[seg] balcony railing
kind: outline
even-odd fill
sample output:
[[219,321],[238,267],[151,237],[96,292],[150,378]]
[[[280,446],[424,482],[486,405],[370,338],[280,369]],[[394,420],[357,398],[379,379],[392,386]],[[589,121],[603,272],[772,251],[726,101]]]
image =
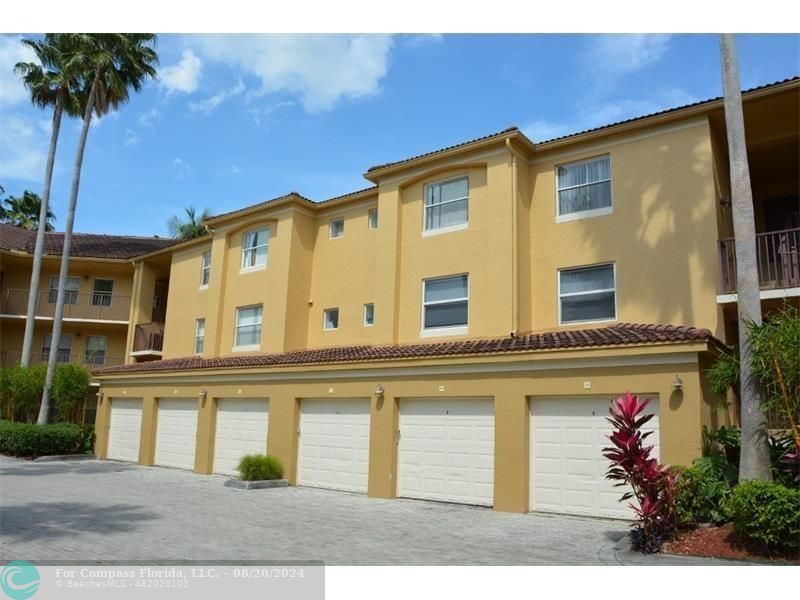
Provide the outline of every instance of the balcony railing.
[[[115,321],[128,322],[131,297],[105,292],[97,292],[83,293],[66,291],[63,316],[68,319]],[[5,289],[0,297],[0,314],[11,315],[26,315],[29,291],[25,289]],[[53,318],[55,314],[57,291],[38,291],[36,313],[37,317]]]
[[[105,355],[104,353],[96,353],[90,357],[83,354],[73,354],[65,349],[58,352],[58,362],[63,363],[82,364],[89,368],[93,368],[105,366],[114,366],[124,364],[124,358]],[[19,365],[21,357],[21,351],[2,351],[0,354],[0,366],[5,367]],[[31,365],[46,364],[49,359],[49,354],[45,353],[33,353],[31,359]]]
[[[800,286],[800,228],[756,234],[757,265],[760,289],[764,290],[796,287]],[[736,263],[734,243],[734,239],[719,240],[722,284],[722,293],[736,293]]]
[[149,352],[156,353],[160,353],[163,348],[163,336],[164,324],[156,322],[137,324],[134,333],[133,351],[139,353],[145,353]]

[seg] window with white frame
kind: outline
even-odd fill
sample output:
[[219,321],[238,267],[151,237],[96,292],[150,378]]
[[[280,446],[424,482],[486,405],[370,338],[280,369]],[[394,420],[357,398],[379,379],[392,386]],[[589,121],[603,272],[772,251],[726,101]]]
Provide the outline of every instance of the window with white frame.
[[196,326],[195,337],[194,350],[195,354],[202,354],[204,350],[205,318],[196,319]]
[[211,251],[209,250],[204,252],[203,253],[201,259],[201,268],[200,287],[207,287],[210,281],[211,261]]
[[103,365],[105,362],[107,341],[106,336],[87,336],[85,350],[85,363],[91,365]]
[[[70,335],[61,335],[59,341],[57,352],[57,361],[64,363],[70,362],[71,358],[72,336]],[[44,361],[48,360],[52,344],[52,334],[44,334],[43,339],[41,353]]]
[[235,345],[242,348],[249,347],[259,347],[261,339],[263,307],[262,305],[255,305],[253,306],[241,307],[237,308],[236,321]]
[[[80,277],[68,277],[66,281],[64,303],[70,305],[77,304],[78,293],[80,282]],[[53,275],[50,280],[48,299],[49,303],[54,304],[57,302],[57,298],[59,283],[59,277]]]
[[468,222],[468,204],[469,186],[468,177],[463,177],[429,184],[425,186],[424,217],[424,231],[431,231],[457,229],[465,227]]
[[338,218],[330,221],[329,224],[329,238],[334,239],[342,237],[344,233],[344,218]]
[[370,326],[374,325],[374,303],[368,303],[364,305],[364,316],[363,320],[364,322],[364,326]]
[[368,213],[368,227],[371,231],[378,228],[378,208],[371,208]]
[[325,330],[334,330],[338,329],[339,321],[339,308],[330,308],[323,311],[323,326]]
[[265,228],[243,233],[242,260],[241,267],[243,270],[256,268],[266,264],[267,260],[269,238],[270,232],[268,228]]
[[611,178],[611,168],[609,155],[568,164],[557,166],[557,191],[558,217],[568,219],[610,213],[612,205]]
[[95,279],[93,285],[92,299],[91,302],[93,306],[111,306],[112,300],[114,281],[109,279]]
[[612,320],[616,319],[615,264],[606,264],[595,266],[559,270],[559,281],[560,322],[563,324],[585,322]]
[[468,324],[468,274],[455,276],[423,280],[423,330],[465,330]]

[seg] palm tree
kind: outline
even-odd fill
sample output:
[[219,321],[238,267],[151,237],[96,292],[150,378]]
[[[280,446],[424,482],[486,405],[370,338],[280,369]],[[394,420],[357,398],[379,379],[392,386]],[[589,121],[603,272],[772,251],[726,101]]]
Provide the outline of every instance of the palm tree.
[[44,389],[38,420],[39,424],[47,423],[50,410],[50,390],[53,382],[58,355],[57,349],[62,327],[66,282],[68,271],[74,221],[79,189],[82,164],[89,130],[93,114],[104,115],[127,102],[132,91],[138,92],[148,78],[155,78],[158,56],[154,48],[156,41],[155,34],[68,34],[68,47],[66,65],[68,69],[80,72],[82,81],[83,118],[74,167],[63,245],[51,345]]
[[43,42],[24,38],[21,43],[32,50],[40,63],[22,62],[16,64],[15,72],[21,76],[23,83],[30,93],[32,103],[41,108],[53,108],[50,144],[46,165],[43,190],[37,222],[37,233],[29,288],[27,312],[21,360],[21,366],[29,366],[31,359],[36,307],[38,298],[45,234],[48,230],[48,220],[52,213],[49,206],[52,177],[57,144],[63,112],[71,116],[80,116],[81,108],[75,92],[79,82],[77,70],[66,68],[65,49],[64,42],[68,39],[62,34],[46,34]]
[[[10,196],[3,200],[4,206],[0,206],[0,222],[31,230],[35,230],[39,228],[43,200],[36,194],[26,189],[21,197]],[[50,209],[45,209],[46,217],[44,223],[44,227],[45,231],[53,231],[52,221],[56,218],[54,214]]]
[[724,99],[724,107],[729,154],[731,186],[731,195],[736,263],[736,283],[739,329],[740,361],[741,449],[739,480],[771,480],[770,458],[767,443],[767,417],[761,406],[763,392],[759,381],[752,372],[751,365],[752,346],[747,334],[749,323],[760,325],[762,321],[752,194],[747,155],[738,64],[734,36],[730,34],[720,34]]
[[171,236],[178,239],[185,240],[189,240],[201,237],[207,233],[203,222],[212,216],[208,208],[204,209],[200,215],[197,215],[195,207],[189,206],[184,209],[186,214],[186,219],[182,220],[179,216],[174,215],[167,221],[167,227]]

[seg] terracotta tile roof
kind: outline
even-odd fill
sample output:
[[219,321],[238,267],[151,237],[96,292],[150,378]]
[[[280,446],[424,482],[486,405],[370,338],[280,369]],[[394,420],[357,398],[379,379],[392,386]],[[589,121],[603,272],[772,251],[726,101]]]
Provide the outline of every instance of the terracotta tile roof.
[[714,337],[709,330],[683,326],[639,324],[625,324],[602,328],[532,334],[510,338],[478,339],[419,344],[384,346],[371,346],[365,345],[294,351],[285,353],[204,358],[193,356],[102,368],[94,370],[95,375],[127,374],[246,368],[292,366],[381,361],[387,360],[497,354],[546,350],[670,343],[707,342],[721,348],[727,347]]
[[[74,233],[70,255],[76,257],[106,258],[113,259],[128,259],[179,243],[181,241],[170,238]],[[0,250],[22,251],[33,255],[35,246],[36,232],[0,223]],[[63,232],[47,232],[45,239],[45,255],[60,255],[63,247],[64,237]]]

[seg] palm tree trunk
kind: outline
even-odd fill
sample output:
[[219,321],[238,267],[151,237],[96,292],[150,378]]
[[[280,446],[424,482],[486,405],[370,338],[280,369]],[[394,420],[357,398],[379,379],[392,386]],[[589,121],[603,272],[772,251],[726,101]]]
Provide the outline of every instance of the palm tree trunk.
[[35,314],[38,303],[41,269],[51,186],[54,163],[63,110],[63,101],[60,95],[56,101],[51,131],[51,136],[46,168],[37,235],[36,239],[29,290],[26,320],[20,365],[26,367],[30,365],[31,359],[33,338],[35,326]]
[[741,447],[739,480],[771,480],[771,472],[767,436],[767,417],[761,406],[763,392],[761,384],[754,375],[751,368],[752,346],[748,337],[748,323],[761,324],[762,320],[755,237],[754,211],[747,155],[738,64],[734,38],[733,34],[721,34],[720,39],[722,62],[725,117],[729,154],[736,267],[736,283],[739,329],[740,361]]
[[58,290],[55,311],[52,337],[42,401],[37,424],[47,424],[50,413],[50,392],[54,378],[58,355],[58,349],[63,321],[63,309],[65,296],[74,221],[79,189],[83,158],[97,92],[99,73],[95,77],[86,104],[75,162],[61,259]]

